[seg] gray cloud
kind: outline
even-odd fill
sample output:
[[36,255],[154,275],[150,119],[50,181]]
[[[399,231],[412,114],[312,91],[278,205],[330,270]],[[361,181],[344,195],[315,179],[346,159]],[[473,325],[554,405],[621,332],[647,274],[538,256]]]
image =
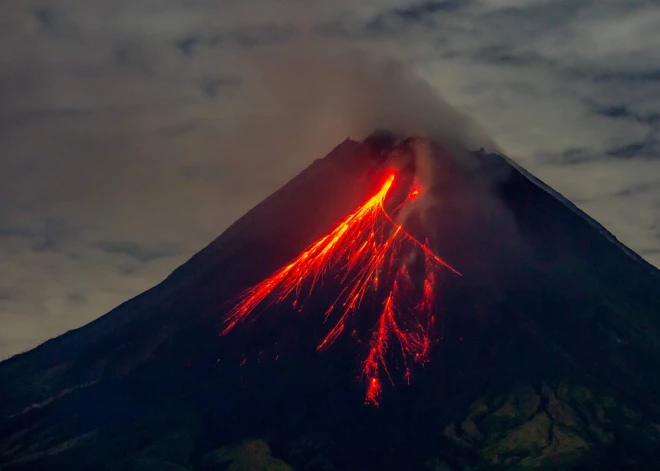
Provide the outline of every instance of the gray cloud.
[[645,155],[658,156],[658,146],[655,140],[650,139],[648,140],[633,142],[611,150],[607,152],[608,155],[621,158],[632,158],[638,156]]
[[434,23],[433,18],[436,14],[442,13],[453,12],[467,7],[471,2],[470,0],[446,0],[442,1],[426,1],[387,10],[374,16],[365,26],[370,33],[381,34],[399,34],[418,25],[422,25],[426,27],[433,27]]
[[176,40],[175,46],[181,53],[185,55],[189,55],[194,52],[196,47],[200,41],[198,37],[192,36],[188,36],[177,41]]
[[201,87],[204,94],[210,98],[215,98],[223,91],[240,86],[242,80],[238,77],[233,77],[229,76],[221,77],[215,76],[217,77],[207,77],[203,78]]
[[119,241],[115,242],[99,242],[94,245],[107,254],[122,254],[130,257],[143,263],[149,262],[160,258],[169,257],[180,254],[180,249],[175,245],[162,245],[158,247],[151,248],[143,246],[137,243],[128,241]]
[[595,112],[604,116],[615,119],[626,119],[633,120],[640,123],[652,125],[660,122],[660,114],[656,113],[638,114],[625,105],[604,105],[594,104],[593,107]]
[[38,7],[33,10],[34,17],[41,28],[48,29],[53,29],[56,25],[56,16],[54,11],[52,8],[44,7]]
[[[360,138],[380,124],[414,132],[459,134],[458,140],[481,148],[491,135],[500,149],[576,203],[646,259],[660,267],[660,161],[657,148],[660,110],[660,36],[660,8],[656,2],[630,0],[592,1],[500,0],[419,2],[414,0],[281,2],[275,11],[267,2],[145,1],[117,0],[110,5],[63,0],[59,2],[7,2],[0,7],[0,173],[0,272],[8,275],[0,278],[0,356],[10,354],[94,319],[126,299],[154,285],[256,203],[346,137]],[[438,91],[461,113],[446,113],[452,108],[437,99]],[[349,45],[360,52],[338,56]],[[289,46],[312,44],[291,54]]]

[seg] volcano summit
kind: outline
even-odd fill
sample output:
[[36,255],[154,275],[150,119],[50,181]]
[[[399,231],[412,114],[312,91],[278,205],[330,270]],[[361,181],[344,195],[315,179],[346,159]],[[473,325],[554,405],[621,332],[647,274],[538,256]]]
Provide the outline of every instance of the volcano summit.
[[655,469],[660,453],[660,273],[561,196],[500,154],[451,150],[425,138],[398,139],[381,131],[360,142],[347,140],[270,196],[157,286],[90,323],[0,364],[0,469],[352,470]]

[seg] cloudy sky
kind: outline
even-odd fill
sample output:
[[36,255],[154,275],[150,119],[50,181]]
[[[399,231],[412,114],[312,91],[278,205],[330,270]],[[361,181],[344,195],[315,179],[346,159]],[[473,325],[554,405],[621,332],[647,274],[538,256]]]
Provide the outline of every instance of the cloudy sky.
[[[346,137],[360,138],[382,113],[391,113],[415,93],[398,93],[397,81],[388,82],[392,69],[357,64],[355,56],[370,61],[397,60],[420,88],[430,86],[452,106],[471,117],[502,151],[566,196],[651,263],[660,266],[660,2],[656,0],[447,0],[443,1],[255,0],[5,0],[0,4],[0,322],[0,359],[90,321],[158,282],[216,236],[240,215]],[[344,60],[337,51],[363,51]]]

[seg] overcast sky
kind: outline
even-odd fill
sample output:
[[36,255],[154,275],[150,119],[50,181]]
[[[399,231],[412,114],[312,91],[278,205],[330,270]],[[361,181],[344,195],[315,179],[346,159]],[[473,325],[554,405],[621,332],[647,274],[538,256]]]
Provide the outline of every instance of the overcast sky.
[[312,44],[311,50],[360,50],[374,61],[389,57],[397,60],[480,126],[503,152],[577,204],[653,265],[660,266],[660,2],[655,0],[452,0],[429,2],[397,0],[370,1],[338,0],[115,0],[108,2],[81,0],[3,0],[0,11],[0,359],[90,321],[155,284],[223,231],[231,222],[346,137],[361,138],[378,113],[388,111],[385,95],[398,105],[407,97],[387,85],[373,94],[374,80],[389,73],[387,68],[356,66],[353,60],[313,60],[308,52],[288,61],[278,59],[278,52]]

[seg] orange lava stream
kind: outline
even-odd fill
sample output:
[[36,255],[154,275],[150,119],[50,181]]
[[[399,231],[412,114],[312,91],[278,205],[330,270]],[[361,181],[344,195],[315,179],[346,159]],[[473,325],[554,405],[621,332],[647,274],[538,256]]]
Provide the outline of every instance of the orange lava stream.
[[[298,306],[302,287],[311,292],[329,270],[334,269],[345,288],[326,312],[326,321],[335,310],[340,310],[339,319],[316,349],[322,350],[330,346],[343,332],[348,318],[359,309],[366,294],[371,291],[386,290],[387,295],[381,315],[373,331],[368,354],[361,371],[368,383],[365,402],[377,406],[382,389],[381,372],[385,373],[393,384],[387,365],[388,344],[392,338],[398,342],[405,371],[404,376],[409,383],[411,375],[409,361],[423,363],[427,361],[430,343],[429,334],[434,320],[432,315],[435,283],[434,268],[445,267],[459,275],[459,273],[404,230],[385,210],[384,203],[395,179],[395,174],[390,174],[379,191],[365,203],[344,219],[333,231],[314,242],[295,259],[266,279],[242,293],[237,303],[228,313],[222,335],[228,332],[266,301],[270,304],[281,303],[295,292],[294,307]],[[416,293],[408,269],[401,259],[404,254],[404,242],[413,249],[420,249],[424,257],[425,277],[421,295]],[[415,182],[404,200],[395,211],[414,201],[421,191]],[[407,310],[403,306],[409,304],[410,298],[419,299]],[[403,292],[402,285],[408,288]]]

